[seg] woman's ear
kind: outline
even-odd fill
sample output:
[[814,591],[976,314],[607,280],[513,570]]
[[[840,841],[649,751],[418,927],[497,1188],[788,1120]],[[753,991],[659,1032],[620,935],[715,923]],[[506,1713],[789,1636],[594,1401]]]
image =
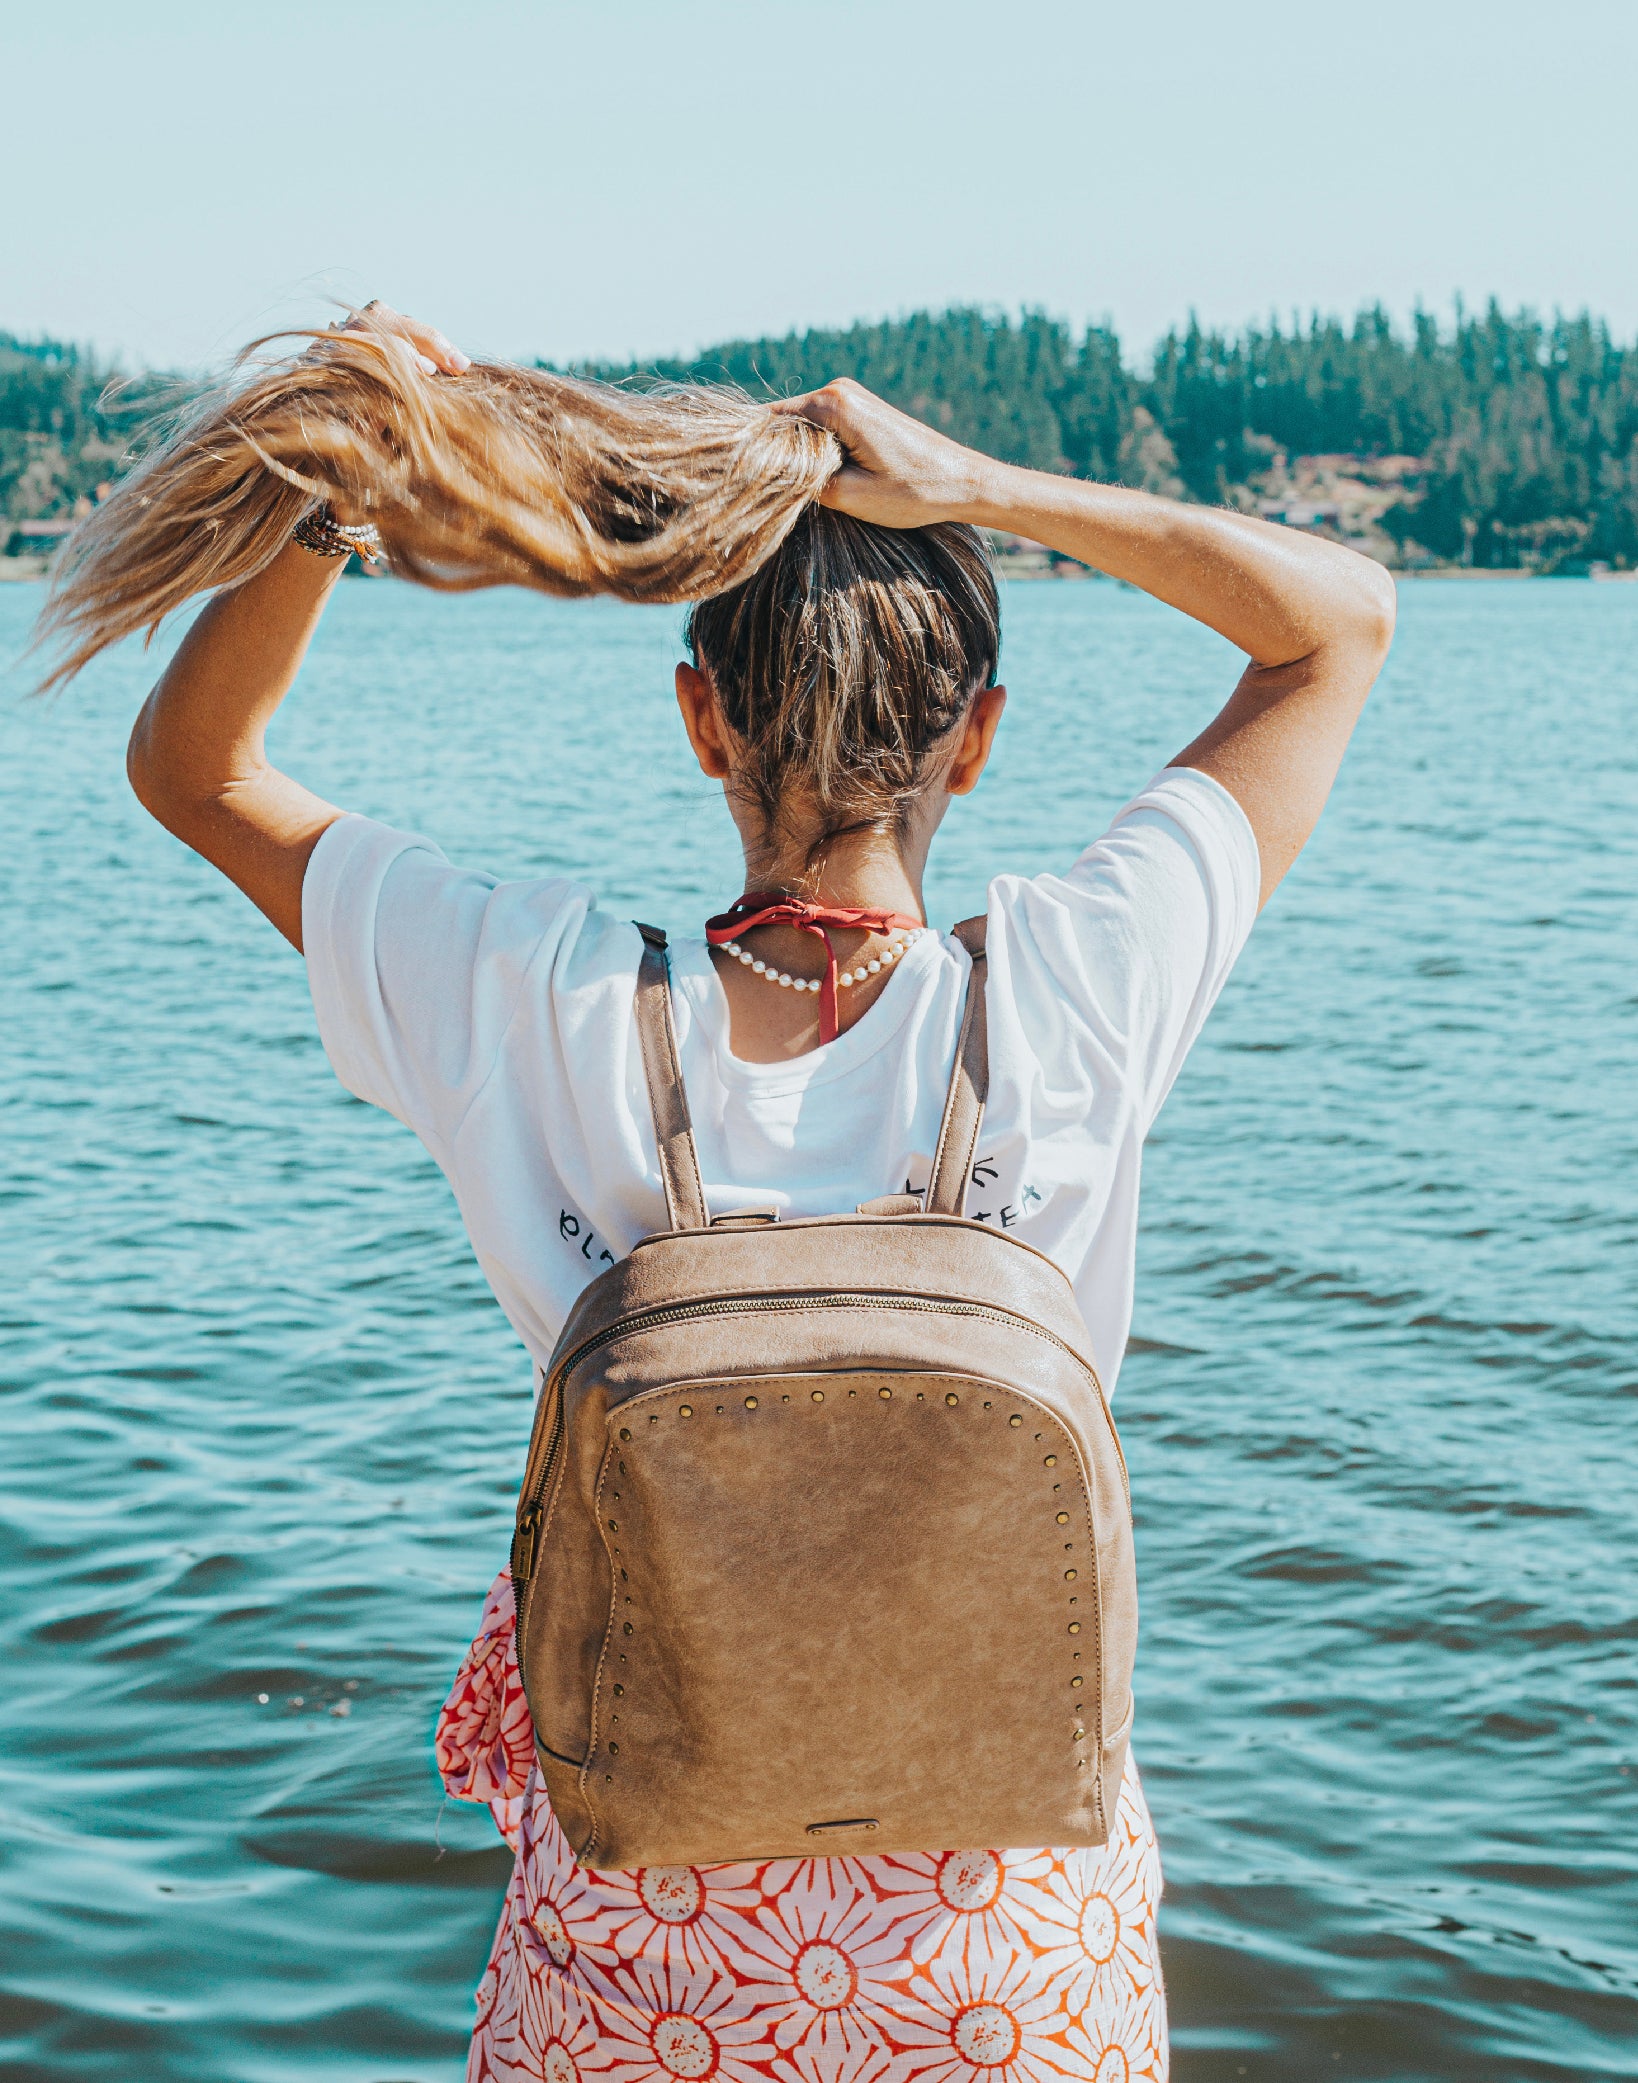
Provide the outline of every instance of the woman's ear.
[[945,785],[950,795],[965,795],[974,789],[987,764],[1007,697],[1005,686],[993,685],[975,695],[965,719],[962,742],[951,763]]
[[704,774],[713,780],[726,780],[730,772],[727,737],[714,689],[707,674],[688,662],[678,662],[675,674],[676,696],[691,746]]

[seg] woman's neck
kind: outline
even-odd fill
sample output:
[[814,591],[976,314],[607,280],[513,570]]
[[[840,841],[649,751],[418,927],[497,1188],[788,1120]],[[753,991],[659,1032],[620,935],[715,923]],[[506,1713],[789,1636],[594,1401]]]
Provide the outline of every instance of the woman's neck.
[[845,833],[827,843],[822,853],[812,857],[801,845],[745,846],[745,891],[778,892],[799,896],[817,905],[864,909],[924,917],[921,883],[926,851],[911,859],[895,834],[874,830]]

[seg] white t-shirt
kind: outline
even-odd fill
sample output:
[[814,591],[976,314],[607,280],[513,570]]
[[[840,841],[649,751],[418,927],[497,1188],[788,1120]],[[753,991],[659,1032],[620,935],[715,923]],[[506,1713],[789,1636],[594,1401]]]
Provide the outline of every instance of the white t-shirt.
[[[504,881],[451,866],[429,842],[349,814],[321,836],[304,878],[303,929],[310,986],[324,1047],[343,1086],[411,1127],[449,1178],[482,1270],[536,1364],[544,1364],[580,1289],[666,1219],[632,1003],[642,943],[633,923],[600,911],[590,890],[569,880]],[[1162,772],[1065,875],[997,876],[988,891],[990,1088],[966,1212],[1010,1230],[1055,1260],[1073,1280],[1105,1388],[1112,1389],[1130,1326],[1142,1142],[1254,923],[1261,881],[1256,838],[1232,795],[1196,769]],[[681,1062],[710,1212],[775,1205],[790,1215],[842,1212],[875,1195],[926,1186],[956,1043],[970,961],[957,941],[927,932],[910,947],[869,1012],[835,1041],[787,1063],[749,1064],[729,1053],[727,1002],[701,935],[671,940],[673,993]]]

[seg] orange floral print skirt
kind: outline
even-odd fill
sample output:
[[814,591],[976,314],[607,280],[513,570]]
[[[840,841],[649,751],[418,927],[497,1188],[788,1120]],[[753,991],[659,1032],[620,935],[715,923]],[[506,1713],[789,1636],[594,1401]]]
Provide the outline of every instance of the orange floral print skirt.
[[577,1868],[538,1778],[516,1658],[511,1580],[503,1573],[489,1593],[479,1629],[436,1726],[436,1761],[451,1796],[488,1803],[517,1860],[480,1990],[467,2083],[1001,2083],[1164,2083],[1168,2072],[1166,2014],[1155,1934],[1161,1879],[1157,1846],[1135,1768],[1129,1761],[1110,1842],[1096,1850],[988,1851],[818,1859],[598,1873]]

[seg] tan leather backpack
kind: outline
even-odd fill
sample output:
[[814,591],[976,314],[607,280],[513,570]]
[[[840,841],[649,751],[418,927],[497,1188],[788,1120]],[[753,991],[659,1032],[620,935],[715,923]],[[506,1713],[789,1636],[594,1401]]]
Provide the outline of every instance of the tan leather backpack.
[[1125,1466],[1069,1282],[1053,1263],[1014,1237],[962,1215],[987,1084],[983,920],[956,929],[974,959],[962,1034],[925,1203],[893,1194],[846,1215],[781,1221],[771,1213],[708,1217],[679,1069],[663,933],[645,926],[636,1013],[670,1224],[592,1282],[571,1312],[544,1378],[511,1549],[520,1664],[552,1807],[582,1866],[611,1869],[910,1850],[1098,1845],[1108,1837],[1125,1756],[1138,1616]]

